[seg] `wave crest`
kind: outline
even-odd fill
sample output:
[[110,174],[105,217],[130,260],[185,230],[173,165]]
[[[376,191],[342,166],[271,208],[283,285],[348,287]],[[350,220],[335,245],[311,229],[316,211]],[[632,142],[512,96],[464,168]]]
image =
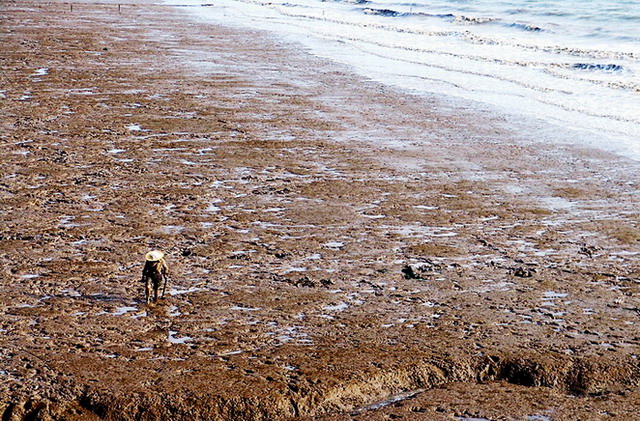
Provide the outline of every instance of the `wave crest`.
[[487,17],[470,17],[462,15],[459,15],[454,17],[454,22],[460,24],[472,25],[477,24],[481,24],[493,22],[497,19],[493,18]]
[[616,64],[605,64],[583,63],[576,63],[571,66],[573,69],[595,71],[614,72],[618,72],[624,70],[623,66]]

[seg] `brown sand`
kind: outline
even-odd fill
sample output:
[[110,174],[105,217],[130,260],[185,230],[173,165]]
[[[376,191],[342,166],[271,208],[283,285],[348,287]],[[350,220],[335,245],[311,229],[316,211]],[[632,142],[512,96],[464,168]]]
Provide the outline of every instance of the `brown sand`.
[[[638,164],[621,158],[567,144],[543,145],[535,131],[515,133],[501,116],[453,107],[436,99],[415,97],[354,77],[344,68],[304,54],[264,33],[236,30],[189,21],[183,11],[146,3],[108,4],[4,1],[0,5],[1,112],[0,245],[0,411],[5,419],[145,419],[276,420],[289,418],[339,420],[442,420],[484,418],[494,420],[639,419],[640,409],[638,219],[636,204]],[[144,253],[153,248],[164,250],[173,273],[166,299],[156,306],[145,307],[140,279]]]

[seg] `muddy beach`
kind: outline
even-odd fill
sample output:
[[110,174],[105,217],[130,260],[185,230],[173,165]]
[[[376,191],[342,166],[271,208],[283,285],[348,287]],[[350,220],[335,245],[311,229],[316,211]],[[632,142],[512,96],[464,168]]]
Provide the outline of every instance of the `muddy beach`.
[[[452,105],[443,99],[412,96],[355,76],[348,69],[300,51],[266,33],[208,25],[189,19],[183,10],[142,1],[131,3],[74,3],[3,1],[0,5],[0,168],[0,411],[4,419],[409,420],[640,420],[640,300],[638,162],[568,143],[544,144],[536,132],[516,132],[506,117]],[[147,307],[141,277],[145,252],[162,249],[172,273],[164,301]]]

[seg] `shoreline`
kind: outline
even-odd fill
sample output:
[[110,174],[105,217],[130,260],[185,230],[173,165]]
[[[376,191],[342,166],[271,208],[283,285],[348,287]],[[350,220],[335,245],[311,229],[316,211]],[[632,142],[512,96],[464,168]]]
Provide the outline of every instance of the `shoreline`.
[[[357,412],[365,419],[383,419],[389,415],[435,420],[456,417],[547,417],[560,420],[602,411],[623,419],[635,414],[640,403],[638,349],[638,213],[635,208],[637,163],[595,150],[514,140],[499,116],[446,107],[437,98],[418,98],[360,78],[323,59],[291,52],[286,44],[261,33],[196,23],[169,6],[74,3],[73,13],[68,4],[8,2],[2,8],[7,30],[2,55],[2,185],[1,312],[3,375],[0,409],[6,417],[196,419],[352,419],[351,412],[410,390],[424,390],[394,404]],[[165,302],[145,308],[139,283],[143,254],[153,247],[165,250],[173,276]]]
[[[228,25],[239,28],[263,28],[272,36],[294,44],[295,48],[344,65],[362,79],[375,81],[410,93],[429,96],[444,97],[457,108],[466,108],[471,104],[483,113],[491,112],[538,129],[537,137],[545,137],[544,141],[564,143],[564,138],[580,139],[575,143],[616,153],[638,161],[637,131],[627,110],[634,108],[635,96],[628,97],[621,91],[601,92],[598,83],[576,87],[577,80],[568,75],[558,80],[550,76],[559,70],[552,63],[574,62],[576,58],[571,54],[565,55],[561,52],[571,48],[563,44],[546,46],[544,54],[536,59],[520,58],[524,51],[505,52],[499,47],[492,53],[466,53],[449,38],[471,38],[487,48],[482,39],[489,34],[474,31],[475,25],[461,27],[456,25],[438,30],[429,27],[435,22],[411,23],[402,18],[359,15],[360,6],[340,3],[320,3],[299,8],[293,3],[260,4],[235,0],[222,1],[214,6],[185,8],[200,22]],[[488,44],[512,44],[515,40],[499,37]],[[605,112],[600,105],[608,96],[614,99]],[[598,102],[592,107],[582,108],[585,102]],[[590,97],[597,92],[603,96],[600,101]],[[535,49],[538,43],[531,41],[527,46]],[[473,51],[476,45],[472,42],[466,48]],[[626,107],[620,107],[624,97],[628,101]],[[545,82],[539,80],[544,75],[551,77]],[[553,126],[543,132],[539,127]],[[609,87],[618,84],[609,79]],[[579,80],[586,75],[573,75]],[[525,47],[517,42],[512,46]],[[496,66],[486,67],[490,61]],[[528,77],[519,72],[529,72]],[[609,52],[604,48],[603,57]]]

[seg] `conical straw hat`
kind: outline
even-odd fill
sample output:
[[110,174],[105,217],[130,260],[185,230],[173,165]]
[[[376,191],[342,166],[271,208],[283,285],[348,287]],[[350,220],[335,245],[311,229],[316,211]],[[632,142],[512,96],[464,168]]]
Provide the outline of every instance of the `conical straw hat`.
[[147,253],[146,252],[145,259],[147,261],[157,261],[163,258],[164,257],[164,253],[162,251],[158,250],[154,250]]

